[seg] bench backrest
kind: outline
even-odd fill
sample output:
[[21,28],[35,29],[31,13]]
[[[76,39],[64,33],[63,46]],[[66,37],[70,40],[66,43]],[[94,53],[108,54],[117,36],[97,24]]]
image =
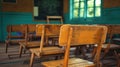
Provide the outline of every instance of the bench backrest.
[[66,48],[64,59],[64,67],[67,67],[69,58],[69,54],[70,46],[86,45],[92,44],[90,45],[95,44],[97,44],[98,45],[95,57],[94,58],[94,62],[97,64],[95,65],[99,65],[100,61],[99,63],[100,60],[98,59],[100,59],[101,47],[104,42],[105,42],[107,31],[107,27],[103,26],[94,26],[90,25],[92,26],[87,25],[89,26],[81,25],[63,25],[60,30],[59,43],[60,46],[65,46]]
[[[26,26],[27,25],[8,25],[7,28],[8,38],[21,38],[21,37],[25,38]],[[11,34],[15,32],[18,33],[20,33],[19,37],[18,35],[13,35]]]

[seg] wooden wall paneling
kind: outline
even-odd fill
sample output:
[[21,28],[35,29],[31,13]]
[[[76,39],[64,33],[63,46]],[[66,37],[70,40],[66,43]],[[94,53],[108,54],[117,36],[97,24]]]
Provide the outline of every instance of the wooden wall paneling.
[[6,12],[32,12],[33,8],[32,9],[33,5],[33,0],[17,0],[17,3],[8,3],[2,2],[3,11]]
[[106,8],[111,8],[116,7],[120,7],[120,0],[103,0],[103,7]]
[[63,3],[63,7],[64,13],[67,13],[69,9],[69,0],[64,0]]

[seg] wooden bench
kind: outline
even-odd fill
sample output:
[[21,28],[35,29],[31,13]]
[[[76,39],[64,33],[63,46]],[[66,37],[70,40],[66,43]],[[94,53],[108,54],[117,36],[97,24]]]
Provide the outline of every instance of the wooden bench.
[[[110,50],[115,50],[120,48],[120,45],[116,44],[112,42],[113,40],[113,35],[118,34],[120,34],[119,28],[120,30],[120,25],[105,25],[103,26],[107,26],[108,30],[107,34],[109,37],[108,38],[108,42],[102,45],[102,50],[104,51],[102,57],[102,59],[107,55]],[[96,50],[95,48],[94,52]],[[113,53],[114,53],[114,52],[113,51]]]
[[[59,43],[60,46],[64,46],[66,48],[65,51],[64,59],[60,60],[56,60],[52,61],[42,62],[42,65],[45,67],[100,67],[100,59],[101,47],[104,42],[105,42],[107,31],[107,27],[103,26],[92,26],[76,25],[63,25],[60,30]],[[87,61],[89,60],[85,60],[78,58],[70,58],[69,60],[69,54],[70,46],[86,45],[88,45],[88,44],[92,45],[96,44],[98,45],[96,54],[93,61],[95,62]]]
[[[25,41],[25,35],[26,29],[26,25],[8,25],[7,28],[7,35],[8,33],[7,38],[5,41],[5,46],[6,44],[5,50],[6,48],[6,54],[8,51],[8,45],[13,44],[19,44],[17,43]],[[20,33],[20,35],[16,34],[12,34],[15,33]]]
[[[27,29],[25,35],[26,41],[24,42],[19,42],[20,46],[19,53],[19,57],[21,57],[23,49],[25,50],[24,53],[27,49],[28,50],[31,48],[35,48],[41,46],[39,45],[40,41],[40,35],[36,35],[36,24],[27,24]],[[39,38],[39,39],[38,40],[38,38]],[[34,39],[35,39],[35,40],[34,41]]]
[[[114,48],[114,52],[113,55],[115,55],[117,60],[117,67],[120,67],[120,52],[118,52],[117,53],[117,49],[119,51],[120,49],[120,45],[115,43],[115,45],[118,45]],[[111,25],[112,29],[112,35],[116,34],[120,34],[120,25]],[[111,39],[114,41],[116,41],[120,42],[120,40],[115,38]],[[108,49],[108,50],[109,51],[111,48]],[[113,41],[113,43],[114,43],[114,42]]]
[[31,53],[30,66],[31,67],[33,66],[33,61],[35,56],[42,57],[50,55],[59,56],[63,55],[64,51],[65,50],[63,50],[59,47],[58,46],[54,46],[50,47],[49,45],[49,47],[45,47],[46,43],[46,42],[44,41],[49,39],[49,37],[53,36],[52,38],[54,38],[54,36],[58,36],[59,36],[59,33],[61,25],[57,25],[51,24],[50,25],[46,25],[40,26],[42,25],[37,25],[36,32],[37,35],[41,35],[41,40],[39,45],[41,46],[38,48],[32,48],[30,49]]

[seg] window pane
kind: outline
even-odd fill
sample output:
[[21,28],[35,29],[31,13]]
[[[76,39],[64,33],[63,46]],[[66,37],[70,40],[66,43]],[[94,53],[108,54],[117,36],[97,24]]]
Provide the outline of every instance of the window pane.
[[73,18],[77,18],[78,16],[78,9],[75,9],[74,12],[73,16],[75,17]]
[[84,17],[84,9],[80,9],[80,17]]
[[92,8],[88,8],[87,11],[87,17],[93,17],[94,15],[94,9]]
[[88,6],[89,7],[93,7],[94,5],[94,0],[88,0],[87,4]]
[[86,0],[84,0],[74,0],[74,2],[80,2],[78,1],[82,2]]
[[95,15],[97,17],[101,15],[101,11],[100,7],[96,7],[95,12],[96,10]]
[[101,4],[101,0],[96,0],[95,2],[96,6],[100,6]]
[[79,3],[74,3],[74,8],[79,8]]
[[[84,17],[86,18],[89,17],[87,18],[92,17],[100,17],[101,15],[101,0],[73,0],[73,7],[72,11],[74,11],[72,13],[74,14],[70,15],[74,17],[72,18],[81,18]],[[71,1],[72,0],[70,0],[70,1]]]
[[86,1],[84,0],[79,0],[82,1]]
[[80,6],[80,8],[84,8],[84,2],[79,2],[81,3],[77,2],[75,3],[74,4],[74,8],[79,8],[79,4]]
[[81,6],[79,7],[84,8],[84,2],[80,2],[80,3]]
[[74,0],[74,2],[79,2],[79,0]]

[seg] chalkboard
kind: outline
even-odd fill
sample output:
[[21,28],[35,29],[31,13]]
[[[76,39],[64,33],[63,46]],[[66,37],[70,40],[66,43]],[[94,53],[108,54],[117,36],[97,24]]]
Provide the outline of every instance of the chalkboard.
[[63,0],[34,0],[34,10],[33,13],[34,11],[33,15],[34,13],[33,17],[34,15],[34,20],[46,20],[47,16],[63,16]]
[[3,0],[3,2],[14,3],[16,3],[16,0]]

